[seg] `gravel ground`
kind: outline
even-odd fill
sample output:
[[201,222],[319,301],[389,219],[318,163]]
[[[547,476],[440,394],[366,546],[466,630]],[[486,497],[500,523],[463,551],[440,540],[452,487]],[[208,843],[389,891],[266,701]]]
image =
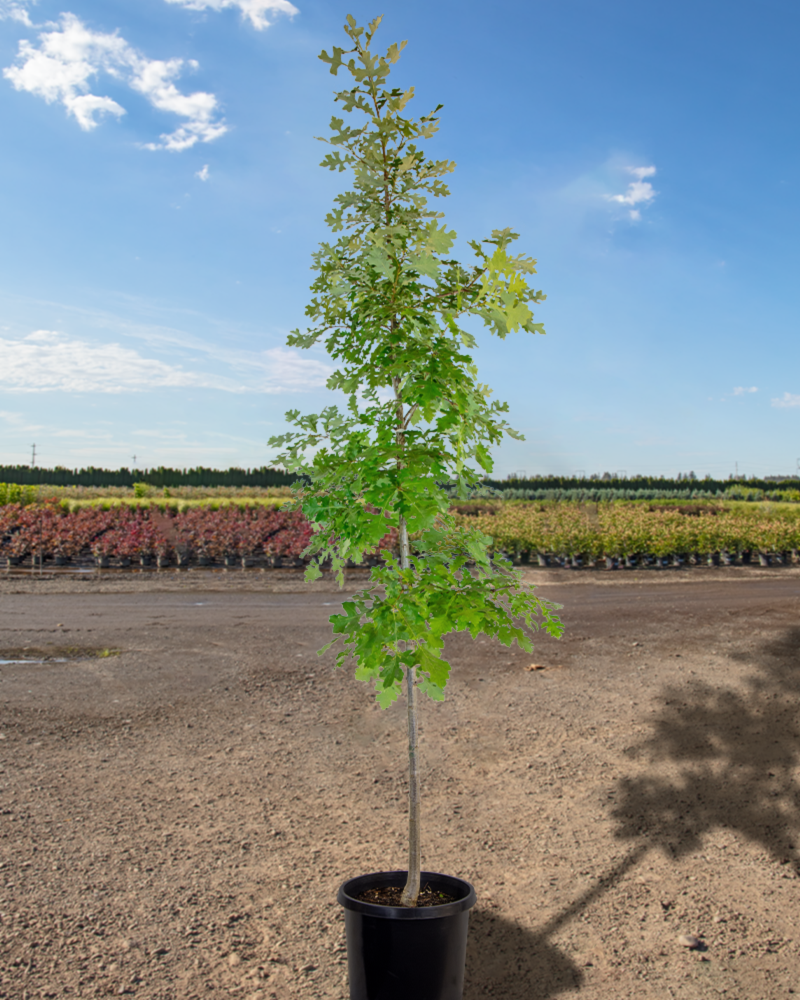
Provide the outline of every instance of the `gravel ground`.
[[[334,651],[317,658],[341,595],[329,581],[306,586],[298,573],[64,574],[53,579],[24,573],[0,578],[0,660],[38,649],[66,661],[0,665],[0,998],[135,996],[141,1000],[343,998],[347,996],[342,914],[334,899],[340,882],[358,873],[404,867],[406,834],[404,705],[378,711],[365,687],[331,668]],[[480,900],[471,919],[465,998],[633,1000],[768,1000],[800,993],[800,624],[800,570],[697,567],[689,571],[599,572],[529,571],[543,595],[564,603],[565,639],[539,638],[533,657],[459,634],[448,643],[454,669],[446,703],[423,706],[423,866],[470,879]],[[680,943],[680,935],[695,935],[699,948]]]

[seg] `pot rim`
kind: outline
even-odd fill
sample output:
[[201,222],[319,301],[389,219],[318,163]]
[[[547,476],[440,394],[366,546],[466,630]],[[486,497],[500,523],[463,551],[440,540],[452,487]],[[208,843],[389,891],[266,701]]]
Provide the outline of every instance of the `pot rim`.
[[366,902],[356,898],[357,894],[366,889],[381,886],[404,886],[407,876],[407,871],[392,871],[366,874],[352,878],[343,883],[337,895],[337,901],[346,909],[369,916],[388,919],[411,920],[446,918],[470,909],[475,905],[477,898],[474,886],[466,880],[446,874],[425,871],[421,872],[421,883],[436,882],[445,891],[458,896],[453,902],[435,906],[417,907],[400,907]]

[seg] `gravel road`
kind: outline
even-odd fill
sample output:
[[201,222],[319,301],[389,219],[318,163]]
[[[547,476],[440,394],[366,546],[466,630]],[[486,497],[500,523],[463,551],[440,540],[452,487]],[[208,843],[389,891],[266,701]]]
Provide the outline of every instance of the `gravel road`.
[[[329,581],[307,586],[297,573],[182,574],[0,577],[0,660],[41,654],[45,663],[0,663],[0,998],[135,996],[141,1000],[273,1000],[347,997],[342,915],[334,900],[339,883],[357,873],[403,867],[406,833],[404,704],[382,713],[350,674],[331,670],[335,651],[316,657],[342,595]],[[565,639],[540,638],[533,656],[459,634],[447,642],[454,673],[445,704],[423,706],[423,865],[471,879],[480,899],[471,923],[465,998],[633,1000],[774,1000],[800,991],[800,570],[697,570],[629,573],[530,571],[542,594],[564,605]]]

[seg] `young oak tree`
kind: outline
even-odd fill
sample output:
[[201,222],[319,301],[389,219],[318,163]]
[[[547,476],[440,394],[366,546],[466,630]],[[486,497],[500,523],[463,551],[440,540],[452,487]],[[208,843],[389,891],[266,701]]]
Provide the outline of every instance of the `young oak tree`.
[[475,495],[474,485],[493,468],[489,450],[507,434],[520,439],[503,418],[508,405],[492,400],[469,353],[477,341],[460,325],[465,317],[477,316],[502,340],[510,331],[545,332],[533,319],[530,304],[545,299],[527,283],[536,261],[508,251],[517,235],[509,229],[495,230],[488,239],[468,244],[478,260],[469,267],[448,256],[456,236],[427,201],[450,193],[442,178],[455,168],[451,161],[428,159],[418,144],[438,132],[440,106],[417,120],[404,116],[414,90],[387,89],[387,79],[405,44],[392,44],[383,56],[369,50],[381,17],[362,29],[350,15],[344,28],[352,47],[319,55],[334,76],[346,69],[354,83],[334,98],[354,120],[333,117],[324,168],[352,174],[352,189],[340,195],[326,220],[337,241],[321,244],[313,258],[313,298],[305,310],[313,325],[306,332],[292,331],[287,344],[306,349],[322,340],[338,367],[326,384],[346,396],[346,407],[329,406],[314,415],[286,414],[297,430],[271,439],[270,445],[286,448],[280,459],[288,470],[303,474],[294,499],[315,527],[306,577],[315,580],[328,560],[342,585],[346,561],[361,562],[393,528],[398,533],[399,558],[384,551],[382,565],[371,569],[368,585],[343,604],[343,613],[330,617],[336,642],[344,640],[335,665],[353,657],[358,680],[373,681],[382,709],[397,700],[405,680],[408,712],[409,776],[409,863],[402,905],[416,906],[421,868],[417,736],[417,693],[442,701],[450,668],[442,653],[446,634],[467,629],[531,651],[528,631],[541,627],[557,637],[563,630],[552,605],[534,595],[507,560],[493,551],[491,537],[457,522],[450,511],[453,499]]

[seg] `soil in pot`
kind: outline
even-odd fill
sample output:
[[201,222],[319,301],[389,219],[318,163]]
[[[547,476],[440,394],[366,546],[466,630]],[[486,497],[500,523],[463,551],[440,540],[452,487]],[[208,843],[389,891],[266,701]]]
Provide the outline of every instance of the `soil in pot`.
[[[360,893],[357,897],[360,901],[374,903],[381,905],[398,907],[402,905],[401,901],[403,886],[383,886],[370,888]],[[435,906],[456,901],[456,897],[446,892],[434,889],[426,884],[421,888],[417,902],[417,906]]]

